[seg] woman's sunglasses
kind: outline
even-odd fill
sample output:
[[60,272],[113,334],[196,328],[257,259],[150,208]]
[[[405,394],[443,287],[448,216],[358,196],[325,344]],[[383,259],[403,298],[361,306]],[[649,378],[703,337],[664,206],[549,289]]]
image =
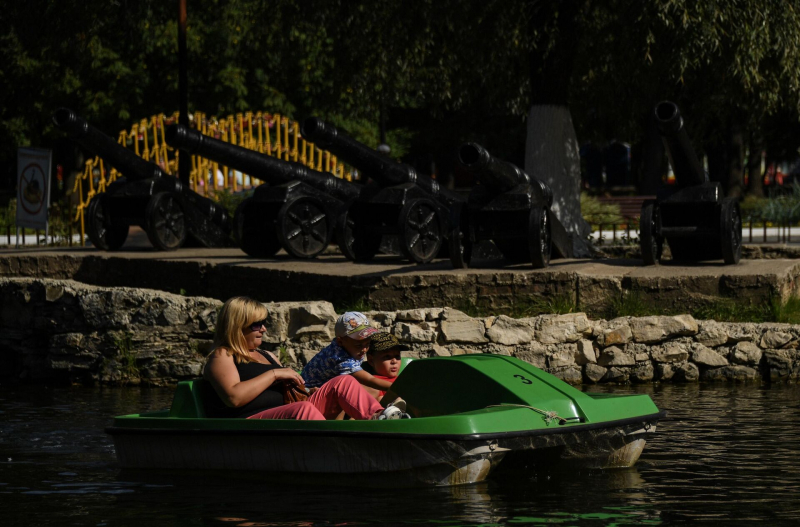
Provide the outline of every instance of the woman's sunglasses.
[[267,321],[266,317],[265,319],[255,322],[245,327],[247,328],[244,329],[248,329],[248,328],[252,331],[256,331],[260,330],[262,326],[266,326]]

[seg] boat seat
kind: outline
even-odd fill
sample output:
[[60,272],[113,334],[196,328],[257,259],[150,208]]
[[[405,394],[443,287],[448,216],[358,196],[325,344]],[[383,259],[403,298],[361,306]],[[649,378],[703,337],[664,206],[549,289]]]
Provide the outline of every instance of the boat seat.
[[[206,418],[205,403],[208,397],[214,396],[213,390],[206,380],[199,378],[191,380],[181,381],[178,383],[171,407],[169,413],[169,417],[186,418]],[[407,364],[414,359],[405,357],[401,359],[400,373],[404,369]]]
[[168,417],[189,418],[206,418],[204,399],[210,395],[208,391],[211,387],[203,378],[191,380],[181,381],[178,383]]

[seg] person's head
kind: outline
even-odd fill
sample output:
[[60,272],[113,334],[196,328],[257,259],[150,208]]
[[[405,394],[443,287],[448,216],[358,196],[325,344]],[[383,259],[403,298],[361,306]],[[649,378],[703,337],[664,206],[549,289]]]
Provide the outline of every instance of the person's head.
[[266,318],[268,313],[266,307],[261,303],[246,297],[233,297],[225,302],[220,311],[217,318],[214,340],[215,348],[224,347],[233,355],[235,362],[252,361],[248,351],[260,347],[265,329]]
[[371,337],[378,331],[371,327],[367,318],[363,313],[357,312],[346,312],[337,319],[335,326],[335,334],[337,343],[352,357],[359,360],[363,358],[369,347]]
[[396,337],[389,333],[378,333],[372,336],[370,347],[367,356],[367,361],[374,371],[376,375],[393,378],[399,374],[401,363],[401,351],[408,350],[408,347],[400,343]]

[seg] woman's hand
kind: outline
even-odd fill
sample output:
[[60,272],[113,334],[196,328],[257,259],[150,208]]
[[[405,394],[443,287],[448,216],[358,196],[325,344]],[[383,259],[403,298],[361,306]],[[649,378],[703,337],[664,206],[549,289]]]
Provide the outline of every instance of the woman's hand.
[[275,375],[275,379],[278,380],[288,381],[293,383],[300,387],[304,387],[305,382],[301,375],[290,368],[278,368],[271,370]]

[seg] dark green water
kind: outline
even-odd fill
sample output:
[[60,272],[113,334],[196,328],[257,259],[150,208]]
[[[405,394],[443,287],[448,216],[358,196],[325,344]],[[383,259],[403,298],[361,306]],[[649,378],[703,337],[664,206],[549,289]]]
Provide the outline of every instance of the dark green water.
[[623,470],[553,470],[466,487],[412,490],[379,490],[327,487],[288,488],[279,481],[243,480],[197,475],[125,473],[116,468],[113,445],[103,431],[113,415],[167,408],[172,398],[170,389],[13,387],[0,385],[0,527],[23,525],[135,526],[206,525],[221,527],[272,525],[286,526],[433,525],[662,525],[685,524],[728,525],[800,525],[800,386],[751,387],[741,386],[685,386],[602,388],[609,391],[649,393],[659,407],[670,412],[635,468]]

